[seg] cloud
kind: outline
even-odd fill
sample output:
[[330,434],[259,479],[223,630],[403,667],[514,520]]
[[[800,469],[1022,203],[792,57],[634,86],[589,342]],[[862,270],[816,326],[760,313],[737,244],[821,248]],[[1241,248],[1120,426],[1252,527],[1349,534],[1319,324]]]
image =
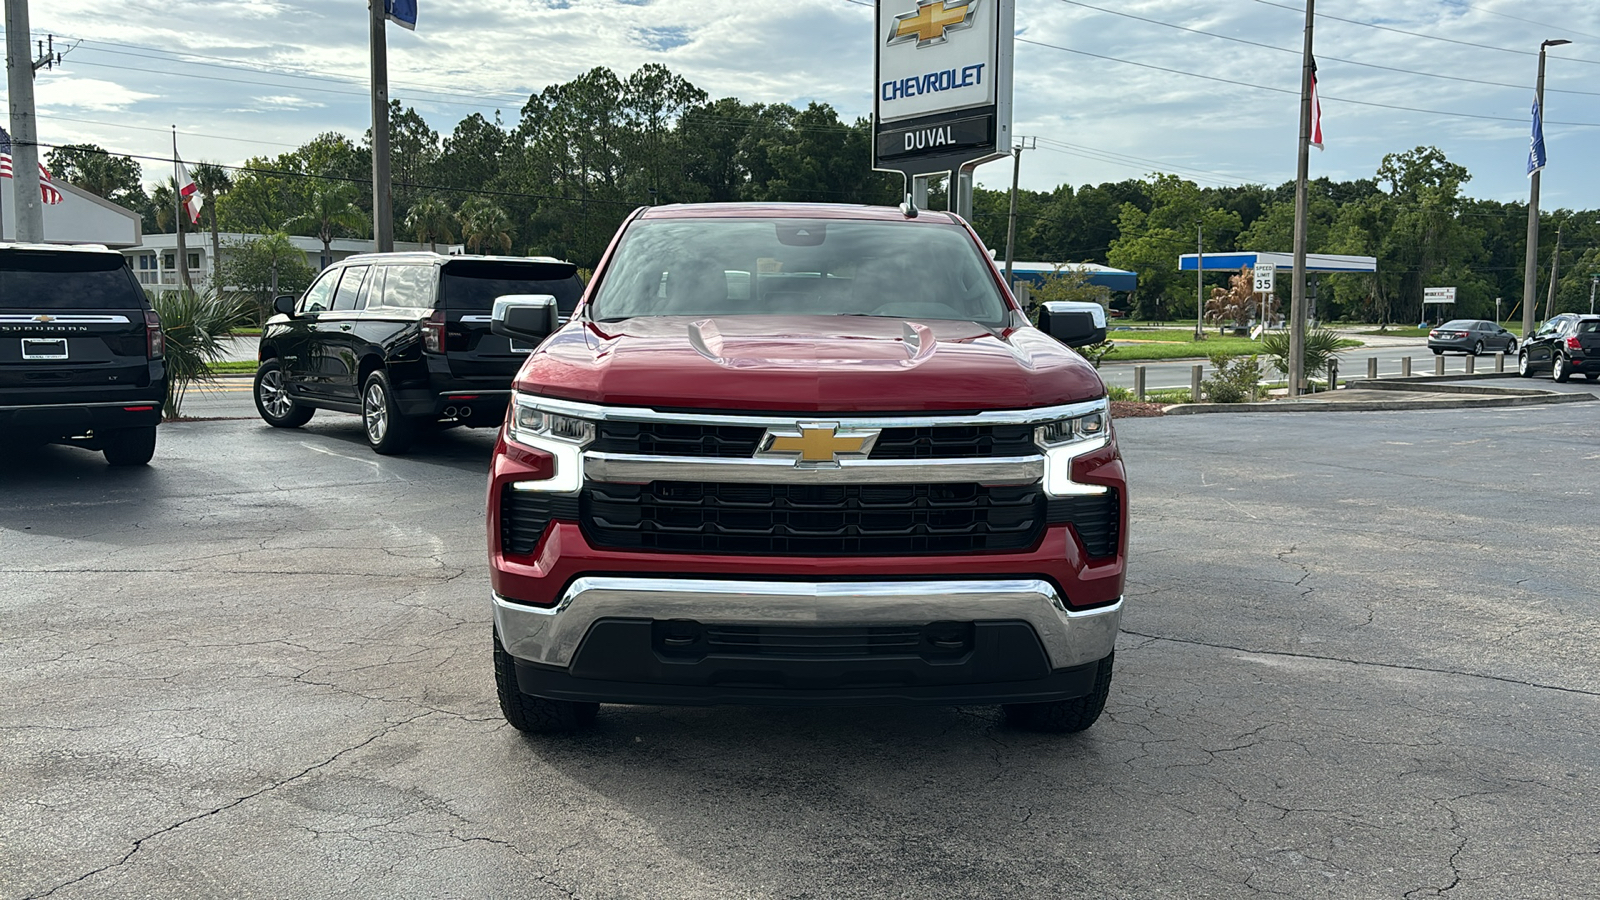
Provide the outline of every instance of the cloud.
[[118,83],[91,78],[59,77],[55,78],[40,78],[36,84],[35,95],[36,105],[41,112],[51,108],[68,107],[81,110],[104,111],[118,111],[145,100],[153,99],[158,95],[133,89]]

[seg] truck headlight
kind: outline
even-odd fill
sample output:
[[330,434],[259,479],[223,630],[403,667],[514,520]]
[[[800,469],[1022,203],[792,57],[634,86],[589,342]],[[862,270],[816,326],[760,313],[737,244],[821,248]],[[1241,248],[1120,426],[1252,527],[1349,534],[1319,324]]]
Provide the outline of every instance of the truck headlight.
[[1041,448],[1046,450],[1063,445],[1103,438],[1107,430],[1107,413],[1103,410],[1097,410],[1090,413],[1054,421],[1037,426],[1035,430],[1035,441]]
[[514,482],[513,487],[518,490],[570,493],[578,491],[582,484],[582,450],[595,438],[595,425],[592,421],[539,408],[536,397],[519,393],[514,396],[513,410],[508,423],[507,438],[519,444],[552,455],[555,472],[546,480]]
[[1035,442],[1044,452],[1045,460],[1044,487],[1047,494],[1056,497],[1104,494],[1107,490],[1104,486],[1080,483],[1073,480],[1073,463],[1077,458],[1105,447],[1109,442],[1110,425],[1108,405],[1103,400],[1098,408],[1090,412],[1041,424],[1035,428]]

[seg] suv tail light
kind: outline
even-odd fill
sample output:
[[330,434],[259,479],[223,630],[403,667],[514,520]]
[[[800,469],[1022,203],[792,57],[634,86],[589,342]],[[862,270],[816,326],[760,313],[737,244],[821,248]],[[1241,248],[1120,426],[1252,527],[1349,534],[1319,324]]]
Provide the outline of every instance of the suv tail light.
[[146,309],[144,314],[147,337],[147,354],[149,359],[158,359],[164,357],[164,337],[161,327],[160,317],[154,310]]
[[1568,348],[1572,350],[1581,350],[1581,345],[1578,336],[1573,335],[1565,338],[1565,343]]
[[439,353],[445,352],[445,313],[443,309],[437,309],[428,319],[423,322],[421,328],[424,345],[426,352]]

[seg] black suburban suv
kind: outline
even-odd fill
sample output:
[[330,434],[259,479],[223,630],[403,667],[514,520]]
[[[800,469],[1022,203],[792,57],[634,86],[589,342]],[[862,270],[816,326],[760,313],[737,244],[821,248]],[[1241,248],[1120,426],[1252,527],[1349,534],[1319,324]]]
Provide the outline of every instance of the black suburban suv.
[[362,415],[366,440],[378,454],[404,453],[420,428],[438,426],[498,427],[505,413],[513,377],[532,346],[521,346],[489,330],[494,299],[504,295],[552,295],[562,315],[570,315],[584,289],[574,264],[544,257],[447,256],[427,252],[356,255],[324,270],[301,297],[277,297],[276,314],[262,330],[254,392],[258,412],[269,425],[290,428],[305,424],[318,408]]
[[141,466],[153,458],[166,390],[166,371],[160,322],[121,254],[100,246],[66,246],[0,243],[0,445],[62,443],[103,451],[111,466]]
[[1524,341],[1519,357],[1519,374],[1530,377],[1547,368],[1553,380],[1566,383],[1574,375],[1585,376],[1591,382],[1600,381],[1600,315],[1564,313],[1547,320],[1532,336]]

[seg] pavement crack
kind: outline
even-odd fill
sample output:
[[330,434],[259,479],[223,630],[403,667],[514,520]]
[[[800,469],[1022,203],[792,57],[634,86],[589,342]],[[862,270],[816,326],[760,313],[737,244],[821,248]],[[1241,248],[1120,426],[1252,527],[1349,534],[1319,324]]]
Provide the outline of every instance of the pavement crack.
[[360,742],[344,748],[321,761],[306,767],[291,776],[277,780],[257,790],[205,811],[187,817],[134,840],[130,848],[116,861],[89,871],[56,885],[45,892],[27,895],[23,900],[38,900],[55,895],[59,891],[84,881],[94,876],[125,865],[139,853],[146,843],[193,823],[216,815],[286,786],[330,765],[349,753],[356,751],[387,735],[396,729],[433,714],[430,710],[390,724]]
[[1121,634],[1161,641],[1268,656],[1344,663],[1352,665],[1483,679],[1509,684],[1590,697],[1600,697],[1600,692],[1578,688],[1513,678],[1506,676],[1428,666],[1355,659],[1336,656],[1277,650],[1267,650],[1213,642],[1145,633],[1123,629]]

